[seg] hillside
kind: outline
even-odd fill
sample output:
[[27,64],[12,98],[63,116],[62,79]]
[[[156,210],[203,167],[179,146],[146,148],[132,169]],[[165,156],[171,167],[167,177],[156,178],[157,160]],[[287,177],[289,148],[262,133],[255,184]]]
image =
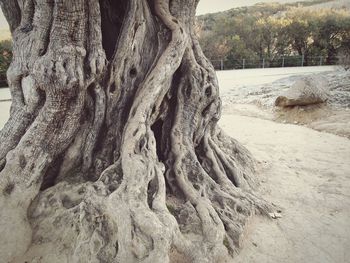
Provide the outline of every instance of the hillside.
[[[350,2],[346,0],[312,0],[314,1],[299,2],[282,4],[278,3],[260,3],[253,6],[235,8],[222,12],[198,16],[198,33],[203,51],[210,60],[223,63],[224,69],[255,67],[269,67],[311,65],[321,65],[325,64],[332,65],[339,63],[341,57],[349,52],[350,42]],[[289,58],[285,62],[284,57]]]
[[350,10],[350,0],[310,0],[308,1],[301,1],[289,3],[280,3],[276,2],[264,3],[258,3],[254,5],[234,8],[221,12],[206,14],[198,16],[198,23],[203,27],[202,30],[211,30],[220,20],[229,19],[239,14],[252,14],[257,12],[261,12],[268,13],[271,15],[275,15],[282,11],[286,11],[291,8],[301,7],[301,8],[314,10],[319,9],[341,9]]

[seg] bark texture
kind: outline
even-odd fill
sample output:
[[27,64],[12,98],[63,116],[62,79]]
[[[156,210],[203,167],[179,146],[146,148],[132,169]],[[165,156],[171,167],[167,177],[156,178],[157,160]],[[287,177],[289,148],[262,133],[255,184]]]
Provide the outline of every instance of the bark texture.
[[1,6],[13,32],[14,46],[14,58],[7,75],[13,99],[10,118],[0,133],[0,233],[0,258],[5,262],[227,262],[237,251],[247,221],[255,213],[269,214],[272,207],[254,194],[254,161],[248,151],[223,133],[217,125],[221,111],[218,83],[212,66],[202,53],[194,32],[196,0],[75,0],[18,0],[8,1],[0,0]]

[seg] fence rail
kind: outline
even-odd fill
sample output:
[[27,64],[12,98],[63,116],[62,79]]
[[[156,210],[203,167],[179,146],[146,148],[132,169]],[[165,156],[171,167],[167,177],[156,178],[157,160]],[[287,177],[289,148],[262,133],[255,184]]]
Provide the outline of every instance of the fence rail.
[[6,71],[2,70],[0,72],[0,89],[1,87],[5,87],[7,86],[7,82]]
[[289,67],[317,66],[330,65],[335,65],[339,64],[340,57],[335,57],[331,58],[322,56],[283,56],[278,58],[270,59],[265,58],[261,59],[230,59],[232,60],[224,59],[217,59],[211,60],[213,65],[216,70],[243,69],[254,68],[266,68]]

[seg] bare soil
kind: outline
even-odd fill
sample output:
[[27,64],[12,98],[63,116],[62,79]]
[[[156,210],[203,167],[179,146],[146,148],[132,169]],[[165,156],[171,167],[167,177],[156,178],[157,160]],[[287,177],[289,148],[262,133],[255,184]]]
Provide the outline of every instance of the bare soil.
[[273,221],[257,217],[252,220],[241,251],[234,261],[240,263],[271,263],[275,262],[292,263],[349,263],[350,253],[350,140],[336,135],[316,131],[306,127],[296,125],[277,123],[270,120],[263,120],[258,118],[235,115],[224,115],[220,124],[227,133],[242,142],[253,154],[259,162],[259,173],[262,184],[261,190],[266,199],[282,207],[282,218]]

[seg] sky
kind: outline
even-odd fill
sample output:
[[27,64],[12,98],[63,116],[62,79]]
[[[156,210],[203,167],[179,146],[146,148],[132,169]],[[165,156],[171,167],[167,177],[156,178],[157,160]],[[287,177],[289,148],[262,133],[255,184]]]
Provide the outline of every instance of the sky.
[[[248,6],[253,5],[257,3],[264,2],[278,2],[282,3],[291,2],[296,2],[301,0],[200,0],[197,11],[197,15],[216,12],[223,11],[236,7]],[[6,21],[1,10],[0,11],[0,30],[4,29],[8,29],[8,26]]]
[[0,29],[7,29],[8,27],[8,25],[4,16],[1,10],[1,7],[0,9]]

